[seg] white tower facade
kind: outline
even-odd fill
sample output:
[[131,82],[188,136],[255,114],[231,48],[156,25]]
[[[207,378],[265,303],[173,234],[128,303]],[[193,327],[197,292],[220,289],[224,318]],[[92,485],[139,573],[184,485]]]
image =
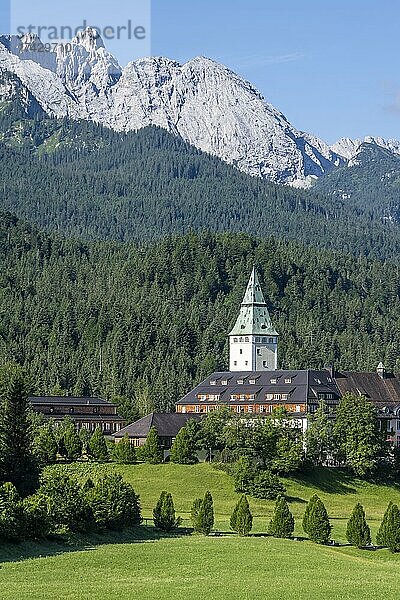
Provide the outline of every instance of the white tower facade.
[[236,323],[229,335],[230,345],[230,371],[268,371],[277,369],[278,347],[278,334],[273,327],[265,300],[259,282],[256,270],[253,268]]

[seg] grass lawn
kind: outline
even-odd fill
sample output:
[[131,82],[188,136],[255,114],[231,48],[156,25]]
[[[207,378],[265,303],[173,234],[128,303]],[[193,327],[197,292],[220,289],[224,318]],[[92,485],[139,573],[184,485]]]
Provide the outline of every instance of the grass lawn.
[[[397,572],[400,565],[400,555],[392,555],[386,550],[362,551],[349,547],[321,547],[306,541],[279,540],[255,535],[248,538],[240,538],[229,533],[229,518],[238,496],[234,493],[231,478],[207,464],[190,466],[168,465],[101,466],[77,464],[62,467],[84,478],[103,469],[120,471],[141,496],[143,515],[149,517],[161,490],[165,489],[172,492],[178,514],[187,517],[192,501],[209,489],[213,493],[217,528],[227,534],[221,537],[184,536],[160,538],[152,527],[140,527],[137,531],[74,539],[67,546],[56,540],[45,544],[22,544],[0,548],[0,599],[103,599],[121,595],[126,598],[163,599],[277,599],[395,599],[400,597],[400,583]],[[301,536],[301,518],[306,502],[313,493],[318,493],[325,503],[334,526],[333,538],[343,542],[346,521],[357,500],[363,504],[374,535],[389,500],[400,503],[400,488],[369,484],[350,478],[336,470],[322,469],[310,477],[285,481],[293,513],[298,522],[298,532]],[[251,500],[255,532],[265,532],[274,502]]]

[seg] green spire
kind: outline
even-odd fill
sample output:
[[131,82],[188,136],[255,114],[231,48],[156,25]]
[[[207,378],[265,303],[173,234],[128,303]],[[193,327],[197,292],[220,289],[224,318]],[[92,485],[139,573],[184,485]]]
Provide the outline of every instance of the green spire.
[[261,288],[255,266],[253,268],[241,306],[239,315],[234,327],[229,335],[269,335],[276,336],[278,335],[272,324],[268,310]]

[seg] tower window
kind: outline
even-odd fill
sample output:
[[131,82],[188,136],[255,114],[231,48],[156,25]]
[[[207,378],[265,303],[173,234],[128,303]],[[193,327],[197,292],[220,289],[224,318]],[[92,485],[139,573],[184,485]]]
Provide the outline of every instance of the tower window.
[[257,351],[257,355],[260,356],[261,356],[261,349],[258,348]]
[[238,342],[238,338],[235,337],[234,339],[234,343],[237,343]]
[[274,338],[269,338],[269,343],[273,343],[274,342]]
[[239,352],[242,356],[243,353],[243,350],[241,349],[240,348]]
[[245,366],[248,366],[248,361],[245,361]]
[[247,337],[245,337],[245,342],[249,342],[249,338]]
[[237,361],[234,361],[234,366],[237,366]]

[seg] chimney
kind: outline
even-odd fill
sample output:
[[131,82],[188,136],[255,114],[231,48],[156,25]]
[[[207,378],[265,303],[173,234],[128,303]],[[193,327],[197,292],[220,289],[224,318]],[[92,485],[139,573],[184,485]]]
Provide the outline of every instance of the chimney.
[[376,371],[378,375],[381,379],[385,379],[386,370],[382,362],[380,362],[377,367]]

